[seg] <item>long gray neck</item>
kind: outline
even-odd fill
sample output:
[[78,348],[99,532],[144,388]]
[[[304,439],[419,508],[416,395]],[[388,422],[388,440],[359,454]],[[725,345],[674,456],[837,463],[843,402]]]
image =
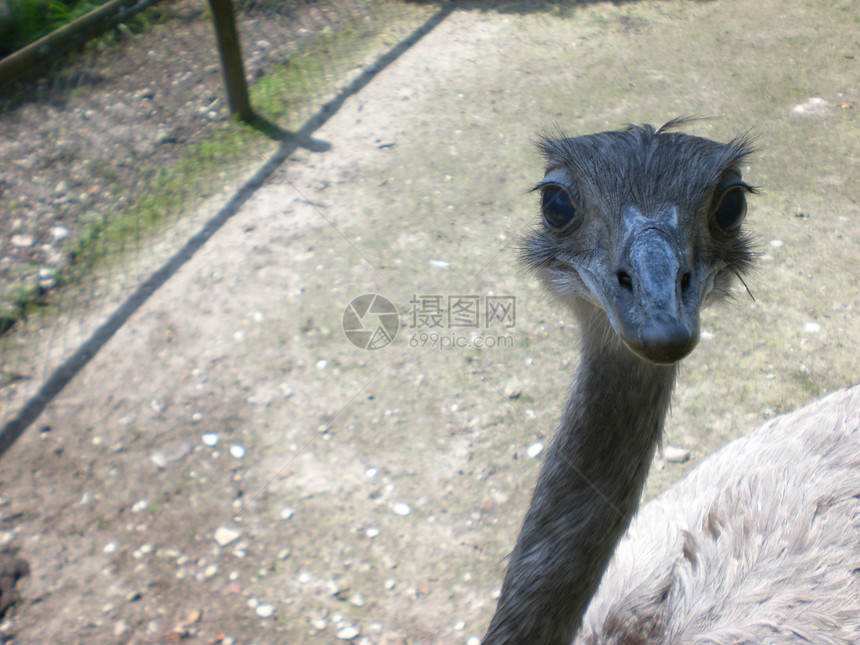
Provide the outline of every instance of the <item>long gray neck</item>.
[[594,325],[583,334],[583,353],[559,428],[548,450],[525,521],[508,565],[498,606],[482,645],[518,644],[567,645],[572,640],[614,549],[636,509],[662,428],[674,381],[676,367],[654,365],[641,360],[620,343],[607,326]]

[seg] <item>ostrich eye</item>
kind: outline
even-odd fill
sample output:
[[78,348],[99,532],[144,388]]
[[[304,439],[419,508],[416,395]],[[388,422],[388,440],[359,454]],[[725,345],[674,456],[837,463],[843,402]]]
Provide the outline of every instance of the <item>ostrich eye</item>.
[[556,184],[549,184],[542,187],[541,206],[542,212],[545,220],[550,227],[557,230],[563,229],[569,226],[571,222],[575,220],[577,216],[577,210],[572,201],[570,195],[566,189]]
[[748,189],[745,185],[735,185],[727,190],[723,195],[714,214],[714,221],[717,227],[724,233],[733,233],[738,229],[743,220],[747,210],[745,194]]

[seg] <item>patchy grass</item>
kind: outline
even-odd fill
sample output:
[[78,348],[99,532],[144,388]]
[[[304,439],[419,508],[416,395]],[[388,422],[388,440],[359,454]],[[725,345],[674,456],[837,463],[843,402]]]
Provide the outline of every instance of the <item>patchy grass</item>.
[[[157,169],[138,199],[124,210],[110,215],[92,217],[77,236],[65,244],[64,250],[71,261],[67,268],[53,276],[55,285],[82,284],[95,269],[116,267],[126,261],[130,254],[153,243],[170,225],[221,191],[225,183],[239,176],[276,150],[277,143],[243,121],[231,120],[202,142],[192,146],[170,167]],[[400,4],[397,12],[385,11],[383,2],[378,4],[378,11],[365,18],[356,17],[336,31],[327,27],[305,43],[296,53],[250,88],[251,102],[257,114],[284,129],[295,131],[316,111],[325,99],[331,97],[348,82],[351,73],[358,73],[362,68],[359,62],[368,63],[391,47],[420,20],[430,15],[435,8],[431,6],[415,7],[406,12]],[[11,328],[15,322],[55,302],[58,295],[34,283],[16,285],[0,297],[0,336]],[[121,189],[114,184],[110,190],[118,193]],[[109,180],[110,169],[105,167],[105,178]]]

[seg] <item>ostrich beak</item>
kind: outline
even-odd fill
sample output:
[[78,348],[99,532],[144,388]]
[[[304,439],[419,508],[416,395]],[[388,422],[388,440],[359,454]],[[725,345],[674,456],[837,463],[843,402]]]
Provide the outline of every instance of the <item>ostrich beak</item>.
[[613,328],[629,349],[643,359],[656,364],[671,364],[679,361],[691,352],[699,340],[699,313],[700,297],[691,268],[687,266],[682,253],[677,224],[677,211],[672,206],[655,218],[645,218],[636,208],[628,207],[625,213],[625,232],[621,242],[616,272],[604,281],[602,299]]

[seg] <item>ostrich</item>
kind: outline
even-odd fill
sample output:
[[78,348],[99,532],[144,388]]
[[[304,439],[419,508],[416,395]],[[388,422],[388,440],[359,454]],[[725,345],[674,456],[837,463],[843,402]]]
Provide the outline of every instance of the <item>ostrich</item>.
[[482,644],[551,645],[578,642],[634,645],[648,643],[860,643],[860,386],[768,424],[712,456],[679,485],[645,507],[622,541],[634,513],[663,427],[678,364],[698,343],[700,309],[728,297],[730,285],[753,265],[751,242],[743,227],[747,195],[756,191],[741,178],[741,166],[753,149],[748,136],[723,144],[674,131],[682,119],[657,128],[645,126],[572,138],[544,138],[539,145],[548,165],[539,185],[542,220],[525,242],[521,258],[548,290],[572,309],[582,330],[582,354],[558,429],[550,446],[505,575],[498,606]]

